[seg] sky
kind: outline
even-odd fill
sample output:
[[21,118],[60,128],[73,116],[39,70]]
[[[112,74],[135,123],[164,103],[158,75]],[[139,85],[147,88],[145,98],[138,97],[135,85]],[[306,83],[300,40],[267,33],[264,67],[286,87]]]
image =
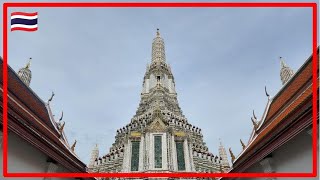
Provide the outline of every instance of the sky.
[[165,42],[166,58],[171,67],[175,79],[179,105],[188,121],[202,129],[204,140],[212,153],[218,155],[219,137],[227,150],[230,146],[234,154],[238,155],[242,149],[240,138],[246,143],[253,128],[250,118],[254,109],[257,117],[260,119],[268,101],[264,91],[265,85],[272,98],[281,88],[279,55],[283,57],[286,63],[296,72],[311,54],[312,48],[311,9],[305,8],[174,8],[56,8],[10,8],[9,11],[38,12],[38,32],[8,32],[8,63],[16,72],[25,65],[31,56],[32,79],[30,87],[43,101],[47,101],[54,90],[55,96],[50,106],[58,120],[62,111],[64,112],[65,130],[70,145],[77,139],[76,152],[82,161],[87,164],[93,147],[98,143],[101,156],[106,155],[115,139],[116,130],[130,122],[138,107],[146,65],[151,62],[151,45],[158,27]]

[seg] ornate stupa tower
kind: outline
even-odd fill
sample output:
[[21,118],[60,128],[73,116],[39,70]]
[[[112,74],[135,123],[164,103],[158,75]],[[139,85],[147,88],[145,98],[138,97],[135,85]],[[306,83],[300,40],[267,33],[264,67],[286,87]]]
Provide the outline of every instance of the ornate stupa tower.
[[226,151],[220,139],[219,151],[219,155],[221,159],[221,169],[223,172],[227,172],[230,168],[230,165],[228,160]]
[[282,85],[284,85],[288,80],[289,82],[289,78],[290,80],[292,76],[293,76],[294,72],[289,66],[288,67],[281,56],[280,58],[280,64],[281,68],[280,73],[280,79],[281,77]]
[[166,63],[165,48],[165,44],[158,29],[156,35],[157,36],[153,39],[152,48],[151,64],[147,65],[146,72],[144,76],[140,102],[136,113],[128,124],[117,130],[115,141],[107,154],[96,159],[93,166],[89,167],[89,170],[95,172],[197,172],[220,172],[222,164],[222,158],[215,156],[209,152],[208,148],[203,140],[203,136],[200,128],[190,124],[183,114],[179,106],[175,89],[175,81],[170,66]]
[[95,164],[94,164],[97,159],[98,159],[99,155],[99,151],[98,144],[96,144],[93,149],[91,153],[90,160],[89,165],[88,163],[88,168],[93,168]]
[[31,61],[31,57],[30,59],[26,66],[20,69],[19,68],[18,75],[23,82],[28,86],[30,85],[32,74],[30,69]]

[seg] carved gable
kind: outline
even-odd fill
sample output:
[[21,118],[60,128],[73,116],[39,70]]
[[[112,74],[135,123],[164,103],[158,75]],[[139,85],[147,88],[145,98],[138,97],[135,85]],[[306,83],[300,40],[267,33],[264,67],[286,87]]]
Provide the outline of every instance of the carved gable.
[[148,128],[150,130],[148,131],[155,132],[165,132],[167,128],[164,122],[159,118],[158,118],[150,124]]

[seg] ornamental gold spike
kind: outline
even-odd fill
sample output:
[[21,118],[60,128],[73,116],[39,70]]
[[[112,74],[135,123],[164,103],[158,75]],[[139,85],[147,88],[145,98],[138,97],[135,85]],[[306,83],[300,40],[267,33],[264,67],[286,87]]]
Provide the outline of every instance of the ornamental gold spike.
[[244,150],[246,146],[245,145],[241,139],[240,138],[240,142],[242,146],[243,150]]
[[232,164],[235,160],[235,157],[230,147],[229,150],[231,158]]
[[60,134],[62,134],[65,124],[65,123],[64,121],[62,125],[59,129]]
[[71,147],[71,149],[73,152],[76,145],[77,141],[76,139]]
[[258,126],[255,120],[251,117],[251,120],[253,124],[254,128],[254,129],[257,133]]

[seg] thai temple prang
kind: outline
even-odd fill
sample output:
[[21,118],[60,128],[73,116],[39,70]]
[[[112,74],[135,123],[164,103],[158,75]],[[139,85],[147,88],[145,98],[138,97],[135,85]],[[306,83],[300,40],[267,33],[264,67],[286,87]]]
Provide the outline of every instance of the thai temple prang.
[[31,57],[29,61],[27,64],[24,68],[19,69],[18,74],[18,75],[23,82],[28,86],[30,85],[31,81],[32,74],[30,69],[31,61]]
[[226,172],[230,167],[224,147],[220,145],[219,150],[220,156],[215,156],[209,152],[208,148],[203,140],[203,136],[200,128],[190,124],[182,112],[177,99],[177,94],[175,90],[175,81],[170,67],[166,61],[164,40],[161,37],[158,29],[152,44],[152,56],[151,64],[147,66],[143,81],[143,86],[141,94],[141,100],[138,108],[130,123],[117,130],[115,141],[107,154],[99,158],[99,151],[97,146],[94,147],[88,167],[90,172],[222,172]]
[[287,66],[282,57],[280,57],[281,70],[280,71],[280,77],[282,82],[282,86],[283,85],[292,77],[294,73],[292,69],[288,66]]

